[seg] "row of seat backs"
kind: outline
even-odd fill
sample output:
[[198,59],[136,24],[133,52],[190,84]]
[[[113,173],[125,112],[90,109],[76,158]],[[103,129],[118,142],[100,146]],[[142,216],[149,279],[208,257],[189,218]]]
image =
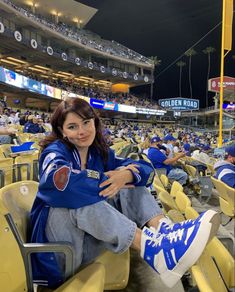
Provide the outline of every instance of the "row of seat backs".
[[[192,275],[200,291],[205,292],[211,291],[215,292],[226,291],[226,285],[231,288],[235,286],[235,273],[234,260],[232,256],[222,243],[215,237],[208,245],[202,256],[197,263],[197,264],[192,267]],[[165,188],[158,176],[155,176],[154,181],[158,196],[163,206],[165,213],[175,222],[183,221],[186,219],[193,219],[197,218],[199,214],[192,208],[190,199],[183,192],[183,187],[177,182],[173,182],[170,193]],[[222,281],[216,265],[218,265],[223,278],[226,284]],[[218,277],[218,285],[216,285],[216,280]]]
[[[207,291],[216,292],[227,292],[231,288],[235,287],[235,262],[233,257],[217,237],[214,237],[208,244],[198,262],[191,268],[192,276],[201,292],[209,292]],[[186,207],[184,219],[196,219],[199,215],[196,210],[191,207]]]
[[[68,251],[72,251],[72,247],[66,244],[63,245],[50,243],[48,244],[30,244],[26,243],[26,238],[28,222],[28,215],[35,197],[38,187],[38,183],[34,181],[21,181],[6,186],[0,189],[0,256],[1,260],[0,271],[0,291],[6,291],[10,292],[21,291],[33,291],[32,282],[32,275],[30,271],[30,257],[25,256],[27,249],[39,250],[50,248],[50,251],[56,245],[57,250]],[[128,284],[130,256],[129,250],[119,256],[107,251],[97,259],[95,264],[89,265],[86,270],[82,270],[82,274],[78,273],[74,278],[68,280],[63,286],[58,288],[56,291],[64,291],[69,292],[73,291],[98,292],[108,289],[113,290],[123,289]],[[40,287],[41,291],[51,291]],[[72,267],[72,262],[68,262]],[[72,285],[73,290],[69,285]]]
[[38,152],[36,152],[32,154],[24,154],[18,156],[14,158],[1,158],[0,161],[0,187],[11,184],[13,182],[23,180],[33,180],[38,181]]
[[226,215],[233,218],[235,215],[235,190],[231,187],[230,187],[226,184],[220,180],[217,179],[213,177],[211,177],[212,182],[214,185],[218,193],[219,197],[220,207],[222,212]]

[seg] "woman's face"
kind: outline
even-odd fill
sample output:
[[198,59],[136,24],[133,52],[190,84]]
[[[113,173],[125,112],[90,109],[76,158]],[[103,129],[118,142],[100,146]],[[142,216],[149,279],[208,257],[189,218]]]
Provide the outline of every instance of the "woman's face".
[[68,113],[68,114],[63,125],[62,132],[65,137],[67,137],[70,142],[76,146],[78,150],[86,149],[87,148],[88,149],[95,139],[96,131],[94,120],[95,119],[83,119],[76,114],[74,113]]

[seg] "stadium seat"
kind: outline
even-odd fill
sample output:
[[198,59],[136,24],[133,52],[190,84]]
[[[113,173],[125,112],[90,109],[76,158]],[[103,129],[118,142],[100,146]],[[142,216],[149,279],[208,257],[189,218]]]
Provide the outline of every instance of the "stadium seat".
[[185,219],[184,215],[179,211],[174,209],[172,209],[168,211],[166,215],[174,222],[176,223],[179,222],[186,220]]
[[185,163],[185,167],[184,165],[186,171],[190,177],[194,178],[197,177],[197,169],[193,166],[186,164]]
[[193,207],[189,206],[187,206],[185,210],[185,218],[188,219],[193,219],[193,220],[197,218],[199,215],[199,214]]
[[176,193],[175,202],[177,206],[177,207],[182,214],[184,214],[187,207],[191,206],[191,202],[190,200],[184,192],[180,191],[179,191]]
[[230,217],[230,219],[234,218],[235,214],[235,192],[233,188],[231,188],[221,181],[213,177],[211,177],[211,179],[217,191],[219,196],[220,208],[222,212],[226,215]]
[[153,182],[153,188],[157,195],[158,196],[160,195],[158,194],[162,191],[166,191],[164,186],[161,181],[158,175],[159,174],[155,174]]
[[199,259],[197,263],[191,268],[192,276],[196,283],[200,291],[204,292],[213,291],[213,292],[230,291],[230,289],[235,287],[235,262],[233,257],[217,237],[214,237],[208,244],[205,250],[202,255]]
[[171,187],[170,194],[174,197],[175,197],[177,192],[179,191],[183,191],[183,187],[179,182],[175,181],[171,184],[173,185]]
[[2,186],[10,184],[15,180],[14,173],[14,163],[13,158],[3,158],[1,159],[0,160],[0,171],[1,169],[0,176],[0,180],[1,184],[0,187],[4,187]]
[[206,175],[214,175],[215,174],[214,165],[210,164],[206,164],[207,168],[206,173]]
[[[214,237],[208,244],[203,254],[198,261],[192,268],[191,270],[193,278],[197,285],[200,291],[205,292],[209,291],[214,292],[227,291],[235,286],[235,262],[233,257],[222,243],[217,237]],[[191,207],[187,207],[185,211],[185,219],[196,219],[199,215],[195,209]]]
[[128,154],[127,158],[129,158],[133,160],[137,161],[141,158],[139,158],[139,154],[137,153],[131,152],[133,153]]
[[13,144],[3,144],[1,145],[0,146],[0,159],[3,158],[8,158],[10,153],[11,153],[11,149],[10,147],[15,145]]
[[[66,269],[65,271],[66,279],[74,275],[73,264],[73,249],[71,245],[67,243],[65,244],[57,243],[39,244],[35,243],[31,244],[26,243],[26,239],[28,215],[34,200],[38,187],[38,183],[34,181],[23,181],[10,184],[0,189],[0,221],[5,227],[0,229],[9,232],[7,239],[4,239],[6,232],[0,232],[0,246],[1,244],[0,253],[4,250],[4,245],[8,246],[7,252],[17,259],[21,265],[19,269],[16,265],[11,274],[11,266],[9,263],[10,255],[8,255],[6,262],[0,269],[0,287],[1,291],[29,291],[33,291],[32,271],[31,267],[30,254],[34,252],[50,251],[55,252],[63,252],[66,256]],[[95,263],[90,265],[75,276],[70,279],[55,291],[74,291],[95,292],[103,291],[105,284],[105,289],[119,290],[123,288],[127,285],[129,276],[129,266],[130,258],[129,251],[119,255],[106,252],[98,258]],[[16,283],[8,290],[4,289],[5,285],[13,277],[17,279]],[[14,287],[24,287],[18,290]],[[14,260],[10,261],[14,266]],[[40,291],[45,291],[42,287]],[[74,290],[70,290],[72,286]],[[23,265],[25,263],[25,269]],[[47,289],[46,291],[51,291]]]
[[160,177],[160,179],[166,190],[167,189],[169,188],[169,181],[168,177],[164,174],[161,174]]
[[167,213],[171,210],[174,209],[172,210],[176,210],[180,211],[179,210],[175,202],[175,201],[171,195],[166,191],[162,191],[160,192],[158,197],[161,202],[162,205],[164,209],[165,213]]
[[15,159],[16,173],[17,171],[16,176],[18,181],[23,180],[33,180],[38,181],[38,151],[36,151],[32,154],[26,154],[24,155],[22,154],[16,157]]
[[105,274],[104,289],[107,290],[118,290],[123,289],[127,286],[129,278],[130,266],[130,252],[128,249],[127,251],[121,254],[115,254],[109,251],[106,251],[95,260],[95,263],[99,263],[103,265],[105,268]]

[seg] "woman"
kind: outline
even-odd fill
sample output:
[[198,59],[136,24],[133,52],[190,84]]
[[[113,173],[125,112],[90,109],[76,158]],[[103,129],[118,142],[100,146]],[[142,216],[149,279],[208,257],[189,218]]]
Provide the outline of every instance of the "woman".
[[[31,213],[32,232],[31,237],[32,242],[70,241],[75,250],[76,268],[93,261],[103,250],[108,249],[115,253],[121,253],[131,247],[139,251],[144,259],[157,271],[164,282],[169,286],[173,286],[190,266],[197,260],[209,239],[212,229],[214,234],[218,227],[219,221],[216,213],[212,211],[206,212],[197,220],[175,225],[170,224],[169,219],[165,218],[153,197],[146,188],[152,183],[154,171],[150,164],[144,161],[133,161],[129,159],[121,159],[115,156],[114,152],[108,148],[103,138],[100,120],[90,105],[82,99],[69,99],[62,102],[57,108],[51,117],[52,133],[41,143],[42,149],[39,165],[40,173],[39,189]],[[47,283],[51,287],[55,287],[63,283],[63,276],[61,271],[63,267],[63,258],[50,254],[38,254],[33,257],[33,268],[35,280],[43,280],[43,284]],[[211,221],[217,221],[217,225],[212,228]]]

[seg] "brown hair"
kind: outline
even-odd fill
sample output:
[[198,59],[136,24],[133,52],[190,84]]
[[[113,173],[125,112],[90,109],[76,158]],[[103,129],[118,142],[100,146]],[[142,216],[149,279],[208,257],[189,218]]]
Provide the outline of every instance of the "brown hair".
[[60,103],[52,115],[51,118],[52,131],[50,135],[40,142],[39,144],[43,150],[50,144],[56,140],[60,140],[70,148],[74,148],[74,145],[67,140],[63,138],[63,135],[61,131],[62,128],[68,113],[74,113],[83,119],[94,119],[95,126],[96,132],[95,138],[91,146],[93,146],[100,154],[103,158],[106,163],[108,159],[108,147],[102,134],[102,125],[100,120],[97,114],[94,110],[89,104],[89,103],[82,99],[78,98],[68,98]]

